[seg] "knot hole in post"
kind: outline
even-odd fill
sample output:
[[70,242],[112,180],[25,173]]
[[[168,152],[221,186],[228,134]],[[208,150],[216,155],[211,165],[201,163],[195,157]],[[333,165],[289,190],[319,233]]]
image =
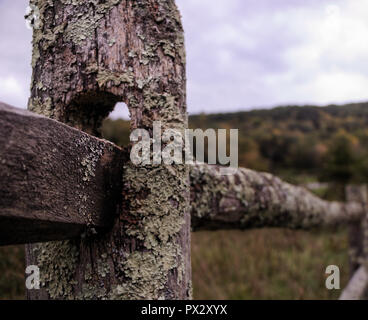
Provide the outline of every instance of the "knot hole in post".
[[78,129],[87,133],[98,137],[102,137],[101,128],[103,122],[114,109],[118,102],[122,102],[121,98],[111,93],[105,92],[87,92],[82,94],[81,94],[71,101],[65,111],[63,122]]

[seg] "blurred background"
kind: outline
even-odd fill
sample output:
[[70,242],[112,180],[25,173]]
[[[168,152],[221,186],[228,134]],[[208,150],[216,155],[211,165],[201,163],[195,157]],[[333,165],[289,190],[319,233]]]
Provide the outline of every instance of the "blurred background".
[[[271,172],[294,184],[303,185],[325,199],[344,200],[344,185],[354,183],[366,183],[368,179],[368,62],[368,2],[364,0],[312,0],[308,1],[284,0],[176,0],[182,15],[186,37],[189,123],[191,128],[239,128],[239,166]],[[333,263],[341,268],[341,288],[347,283],[349,271],[347,229],[311,232],[270,229],[243,231],[200,232],[192,234],[192,254],[194,299],[336,299],[340,291],[325,289],[325,267]],[[26,108],[31,74],[31,30],[27,28],[23,17],[28,4],[26,0],[0,0],[0,101],[19,107]],[[22,246],[0,247],[0,299],[24,299],[24,251]],[[101,129],[104,137],[120,145],[128,144],[129,114],[125,104],[118,104]]]

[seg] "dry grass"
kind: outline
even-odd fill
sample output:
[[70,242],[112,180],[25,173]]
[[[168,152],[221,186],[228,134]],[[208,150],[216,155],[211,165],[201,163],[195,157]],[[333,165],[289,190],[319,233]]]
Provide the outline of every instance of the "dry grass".
[[7,247],[0,247],[0,299],[25,299],[25,267],[24,246],[9,246]]
[[192,255],[194,298],[199,299],[337,299],[341,290],[326,290],[325,285],[325,269],[327,265],[334,264],[340,267],[342,288],[348,282],[347,236],[345,231],[335,231],[309,232],[273,229],[262,229],[264,230],[238,231],[204,232],[192,234]]

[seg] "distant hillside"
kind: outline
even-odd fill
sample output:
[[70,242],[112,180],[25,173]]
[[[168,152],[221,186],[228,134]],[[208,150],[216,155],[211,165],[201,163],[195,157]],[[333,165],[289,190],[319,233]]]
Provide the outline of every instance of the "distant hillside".
[[[340,106],[332,105],[324,107],[306,106],[289,106],[263,110],[256,110],[244,112],[213,114],[203,114],[190,116],[188,125],[192,128],[232,128],[239,129],[239,165],[254,169],[276,173],[294,182],[294,177],[305,175],[322,180],[346,183],[350,181],[368,181],[368,133],[368,103],[357,103]],[[129,122],[122,120],[114,120],[107,119],[103,127],[103,135],[117,144],[124,145],[128,143]]]

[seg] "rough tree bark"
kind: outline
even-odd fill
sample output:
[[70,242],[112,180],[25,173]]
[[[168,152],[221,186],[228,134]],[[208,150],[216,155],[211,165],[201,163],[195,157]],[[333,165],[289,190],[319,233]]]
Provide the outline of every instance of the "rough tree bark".
[[[126,103],[131,114],[131,129],[141,128],[152,131],[152,121],[161,121],[162,129],[171,128],[182,130],[187,127],[185,81],[185,54],[183,32],[179,13],[173,0],[108,0],[104,1],[66,0],[33,0],[33,4],[40,10],[40,26],[33,33],[33,73],[29,106],[30,110],[96,135],[102,121],[120,100]],[[188,170],[184,165],[135,167],[122,161],[124,191],[121,198],[122,207],[111,231],[107,234],[90,236],[83,239],[27,246],[27,263],[40,266],[42,290],[28,291],[28,298],[35,299],[186,299],[191,297],[189,191]],[[101,157],[91,150],[90,157]]]

